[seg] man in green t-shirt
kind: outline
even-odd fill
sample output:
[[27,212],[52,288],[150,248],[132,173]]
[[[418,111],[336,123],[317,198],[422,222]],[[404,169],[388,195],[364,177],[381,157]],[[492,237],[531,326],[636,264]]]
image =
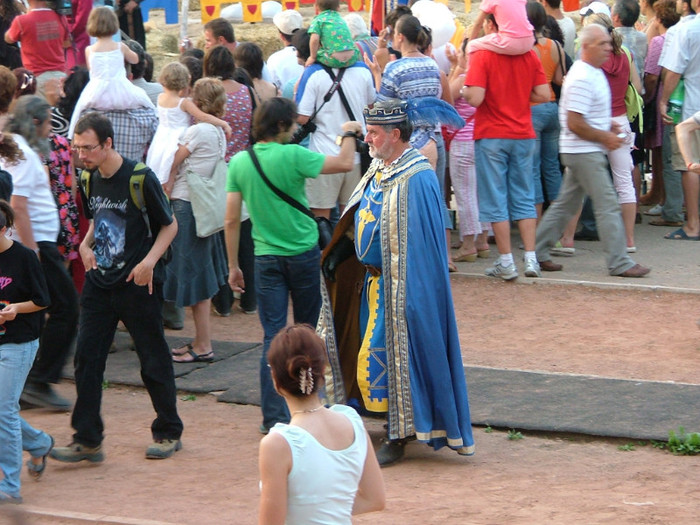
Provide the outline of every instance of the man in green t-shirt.
[[[245,283],[238,262],[241,204],[244,199],[251,218],[255,257],[256,287],[259,317],[264,330],[264,342],[260,368],[261,402],[263,420],[260,430],[265,433],[278,422],[288,422],[290,418],[285,402],[275,391],[266,359],[270,341],[287,323],[288,300],[291,293],[295,323],[305,323],[316,326],[321,303],[320,288],[320,251],[318,245],[318,228],[315,220],[283,200],[268,186],[256,168],[248,150],[235,155],[230,161],[227,182],[227,208],[225,224],[226,243],[229,265],[229,284],[234,292],[244,292]],[[339,156],[328,156],[288,143],[296,127],[297,110],[293,101],[278,97],[266,101],[255,111],[252,132],[256,142],[252,149],[270,183],[308,209],[305,187],[306,178],[315,178],[320,174],[330,174],[349,171],[354,164],[355,138],[363,132],[361,124],[353,121],[342,124],[337,141],[341,147]]]

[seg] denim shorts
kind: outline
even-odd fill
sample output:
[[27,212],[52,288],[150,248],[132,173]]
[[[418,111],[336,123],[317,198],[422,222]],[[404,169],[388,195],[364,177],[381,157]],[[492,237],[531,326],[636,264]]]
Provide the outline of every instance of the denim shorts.
[[475,155],[477,178],[477,189],[479,205],[479,221],[484,222],[499,222],[524,219],[537,218],[534,203],[534,187],[532,173],[532,158],[535,146],[535,139],[480,139],[475,141]]

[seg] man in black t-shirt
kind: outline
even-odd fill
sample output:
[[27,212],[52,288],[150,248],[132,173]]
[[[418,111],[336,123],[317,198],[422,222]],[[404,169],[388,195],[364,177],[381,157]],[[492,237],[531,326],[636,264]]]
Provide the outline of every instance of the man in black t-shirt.
[[102,383],[107,356],[118,321],[122,321],[131,334],[141,366],[141,375],[157,415],[151,427],[154,441],[146,450],[146,457],[153,459],[167,458],[181,448],[180,438],[183,426],[176,409],[176,391],[170,352],[164,337],[161,314],[163,271],[161,258],[177,233],[177,226],[168,201],[154,173],[147,169],[143,183],[143,195],[147,212],[147,220],[132,199],[130,181],[136,162],[123,157],[113,149],[113,128],[109,119],[97,113],[89,113],[81,118],[77,124],[72,147],[91,174],[82,192],[84,210],[92,223],[79,249],[87,274],[81,298],[80,326],[75,359],[75,373],[77,396],[71,422],[75,432],[70,446],[53,448],[51,456],[59,461],[76,462],[83,460],[100,463],[105,458],[101,446],[103,438],[103,424],[100,413]]

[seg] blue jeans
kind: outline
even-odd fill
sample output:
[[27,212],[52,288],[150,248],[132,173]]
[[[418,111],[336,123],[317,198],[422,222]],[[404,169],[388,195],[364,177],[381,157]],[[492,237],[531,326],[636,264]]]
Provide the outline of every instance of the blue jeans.
[[291,419],[284,399],[275,391],[267,361],[267,354],[271,341],[278,332],[287,325],[288,300],[291,293],[294,323],[306,323],[315,328],[318,318],[321,304],[320,285],[320,251],[316,246],[310,250],[296,256],[286,256],[264,255],[255,257],[255,277],[259,317],[264,331],[264,342],[260,365],[261,406],[263,415],[263,425],[269,429],[279,422],[286,423]]
[[51,446],[51,436],[30,426],[19,414],[19,398],[38,349],[38,339],[24,343],[9,343],[0,345],[0,469],[5,476],[0,482],[0,490],[14,497],[20,497],[20,475],[22,464],[22,451],[26,450],[36,457],[46,454]]
[[555,101],[536,105],[531,108],[533,128],[536,134],[536,144],[532,160],[535,196],[535,204],[554,201],[559,193],[562,177],[559,160],[559,151],[558,142],[560,131],[560,125],[558,119],[558,106]]

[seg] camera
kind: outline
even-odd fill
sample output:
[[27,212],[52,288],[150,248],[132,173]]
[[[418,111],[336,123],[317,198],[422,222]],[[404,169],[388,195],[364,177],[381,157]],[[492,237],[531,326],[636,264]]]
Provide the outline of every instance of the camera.
[[71,0],[49,0],[47,3],[50,8],[60,15],[68,16],[72,16],[72,5]]
[[308,120],[305,124],[299,126],[290,140],[290,144],[298,144],[304,140],[309,134],[315,132],[317,128],[317,126],[312,120]]

